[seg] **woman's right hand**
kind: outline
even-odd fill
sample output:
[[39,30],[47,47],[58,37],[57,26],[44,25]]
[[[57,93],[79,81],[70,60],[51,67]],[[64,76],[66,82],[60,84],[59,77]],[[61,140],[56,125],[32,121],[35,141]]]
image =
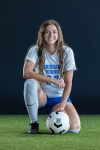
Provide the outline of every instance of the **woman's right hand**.
[[52,78],[51,84],[52,83],[57,86],[59,87],[57,88],[61,88],[61,89],[65,87],[66,86],[63,80],[54,79]]

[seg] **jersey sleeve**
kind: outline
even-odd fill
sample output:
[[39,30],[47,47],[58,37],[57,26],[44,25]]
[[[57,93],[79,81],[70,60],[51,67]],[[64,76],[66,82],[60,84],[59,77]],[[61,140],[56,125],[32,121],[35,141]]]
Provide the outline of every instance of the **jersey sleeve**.
[[31,47],[25,59],[25,60],[29,60],[33,62],[35,64],[37,62],[38,58],[38,47],[36,46],[32,46],[34,47]]
[[67,53],[66,66],[65,70],[68,71],[72,70],[76,70],[76,66],[73,52],[71,48],[67,47]]

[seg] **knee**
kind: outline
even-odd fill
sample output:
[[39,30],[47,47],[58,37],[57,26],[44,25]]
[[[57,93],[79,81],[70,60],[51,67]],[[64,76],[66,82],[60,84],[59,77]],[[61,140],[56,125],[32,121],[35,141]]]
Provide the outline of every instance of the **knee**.
[[75,133],[78,133],[80,131],[81,127],[80,120],[77,121],[72,124],[71,123],[70,130],[73,131],[78,131]]
[[80,129],[81,128],[80,121],[79,121],[73,125],[74,127],[74,129]]
[[38,84],[36,80],[32,79],[27,79],[24,84],[24,90],[26,88],[28,90],[35,89],[33,90],[38,90]]

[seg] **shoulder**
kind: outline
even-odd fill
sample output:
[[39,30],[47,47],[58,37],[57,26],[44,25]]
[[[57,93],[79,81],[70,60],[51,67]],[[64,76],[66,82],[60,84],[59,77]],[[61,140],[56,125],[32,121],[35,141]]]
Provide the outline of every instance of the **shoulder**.
[[68,47],[70,46],[65,46],[64,44],[63,49],[65,50],[65,54],[70,55],[74,55],[72,48]]
[[39,46],[36,45],[32,46],[29,48],[27,53],[26,56],[25,60],[28,59],[26,60],[31,60],[32,61],[37,59],[38,55],[38,47]]
[[29,52],[38,52],[38,46],[36,45],[32,46],[31,46],[28,51]]
[[65,51],[64,58],[64,62],[66,63],[65,67],[65,71],[76,70],[76,66],[75,62],[74,55],[72,48],[68,47],[69,46],[65,46],[63,47]]

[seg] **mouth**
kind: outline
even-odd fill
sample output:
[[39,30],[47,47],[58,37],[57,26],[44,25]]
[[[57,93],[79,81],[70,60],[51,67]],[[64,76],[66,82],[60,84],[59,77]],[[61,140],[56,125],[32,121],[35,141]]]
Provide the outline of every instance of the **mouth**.
[[48,40],[52,41],[53,40],[55,39],[53,38],[48,38]]

